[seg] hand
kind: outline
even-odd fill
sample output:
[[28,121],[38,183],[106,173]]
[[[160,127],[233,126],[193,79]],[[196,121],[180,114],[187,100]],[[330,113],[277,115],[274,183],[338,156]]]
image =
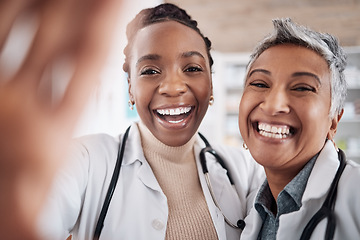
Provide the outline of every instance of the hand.
[[[111,38],[120,13],[121,0],[2,0],[0,4],[0,47],[2,51],[14,21],[25,13],[38,18],[38,28],[30,48],[22,64],[10,78],[2,75],[4,69],[0,69],[0,217],[0,239],[37,239],[36,228],[36,219],[48,193],[51,182],[66,152],[67,146],[78,118],[91,92],[98,83],[100,73],[106,59]],[[44,80],[44,73],[65,56],[71,66],[73,73],[66,90],[59,100],[54,103],[45,91],[41,90],[40,82]]]

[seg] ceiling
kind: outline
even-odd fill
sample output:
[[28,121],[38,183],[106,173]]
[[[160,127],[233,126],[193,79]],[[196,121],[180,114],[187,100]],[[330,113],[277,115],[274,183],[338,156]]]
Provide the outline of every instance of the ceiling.
[[174,3],[183,8],[197,21],[202,32],[212,41],[214,50],[224,52],[248,52],[252,50],[257,42],[272,30],[272,26],[271,19],[276,18],[289,17],[299,23],[307,26],[315,30],[332,34],[338,37],[342,46],[360,46],[360,0],[166,0],[166,2]]

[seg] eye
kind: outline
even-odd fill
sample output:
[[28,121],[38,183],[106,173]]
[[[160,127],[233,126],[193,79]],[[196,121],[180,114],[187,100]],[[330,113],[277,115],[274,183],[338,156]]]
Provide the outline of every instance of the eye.
[[259,88],[269,88],[268,84],[262,81],[252,81],[254,82],[250,82],[249,85],[252,86]]
[[316,92],[316,89],[315,88],[308,85],[300,85],[298,86],[294,86],[292,89],[292,90],[300,92]]
[[150,75],[159,74],[160,72],[152,68],[145,68],[147,69],[143,69],[140,73],[140,75]]
[[201,72],[204,70],[200,67],[196,66],[189,66],[191,67],[187,67],[185,70],[185,72]]

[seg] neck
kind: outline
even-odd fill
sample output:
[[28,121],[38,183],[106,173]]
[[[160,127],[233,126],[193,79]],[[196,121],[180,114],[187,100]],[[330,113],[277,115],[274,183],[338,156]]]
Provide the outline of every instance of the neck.
[[293,172],[288,169],[282,171],[270,169],[266,168],[265,171],[268,183],[272,194],[276,202],[279,194],[292,179],[297,175],[298,171]]
[[179,162],[189,161],[189,155],[193,156],[193,148],[196,138],[195,134],[186,144],[176,147],[169,146],[165,144],[158,140],[141,121],[138,125],[141,137],[142,145],[144,152],[146,158],[152,158],[150,155],[156,156],[169,161],[181,163]]

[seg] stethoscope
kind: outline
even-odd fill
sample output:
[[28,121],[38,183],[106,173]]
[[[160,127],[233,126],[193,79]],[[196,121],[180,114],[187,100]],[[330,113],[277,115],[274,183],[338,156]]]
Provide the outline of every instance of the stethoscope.
[[[219,209],[223,216],[226,223],[230,226],[236,229],[244,229],[245,225],[244,220],[238,220],[236,224],[232,223],[224,214],[219,205],[215,197],[211,184],[205,156],[207,152],[208,153],[212,154],[216,159],[219,164],[226,170],[230,183],[234,188],[234,183],[229,171],[228,171],[225,163],[222,157],[214,150],[206,139],[203,135],[199,133],[200,137],[205,142],[206,147],[201,150],[200,155],[200,161],[201,165],[210,194],[214,202],[215,206]],[[128,127],[123,137],[122,142],[119,148],[116,164],[114,170],[104,202],[97,222],[93,239],[99,239],[102,230],[104,225],[104,221],[114,192],[116,187],[124,154],[126,142],[128,138],[130,127]]]
[[305,240],[310,238],[313,232],[316,227],[324,218],[328,218],[327,225],[325,235],[325,239],[328,240],[333,239],[334,234],[336,225],[336,218],[334,210],[336,200],[338,183],[340,179],[342,173],[345,168],[346,164],[346,157],[344,153],[341,149],[338,149],[338,158],[340,162],[340,165],[335,175],[335,177],[330,187],[329,192],[322,206],[315,214],[310,220],[306,226],[301,236],[300,240]]

